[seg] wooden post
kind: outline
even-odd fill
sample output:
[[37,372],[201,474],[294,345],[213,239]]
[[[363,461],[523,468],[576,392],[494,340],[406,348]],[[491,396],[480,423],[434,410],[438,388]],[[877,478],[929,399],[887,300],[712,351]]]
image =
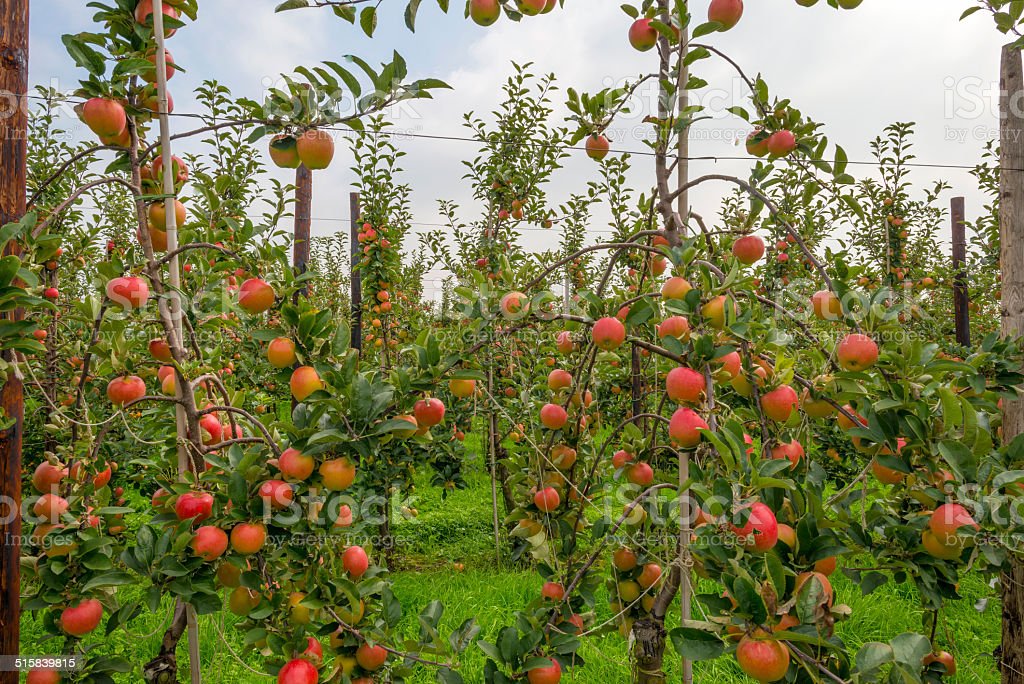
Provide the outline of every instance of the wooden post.
[[964,347],[971,347],[969,300],[966,269],[965,202],[964,197],[954,197],[951,201],[952,243],[952,252],[954,276],[953,288],[954,310],[957,343]]
[[[156,63],[160,146],[163,168],[163,184],[162,193],[170,198],[165,200],[167,252],[173,255],[178,247],[178,225],[173,204],[177,201],[176,174],[172,155],[169,116],[170,107],[167,86],[167,53],[165,43],[163,0],[153,0],[153,29],[156,42]],[[174,254],[168,262],[168,278],[169,286],[166,300],[161,297],[157,306],[167,306],[172,320],[175,343],[179,348],[184,348],[183,311],[180,297],[181,287],[181,270],[178,256]],[[202,680],[197,617],[193,605],[185,603],[184,607],[186,620],[190,672],[192,684],[201,684]],[[183,478],[191,469],[190,457],[184,445],[188,437],[187,418],[184,406],[180,403],[175,406],[177,435],[179,439],[178,454],[178,475]],[[180,401],[186,388],[176,382],[176,396]],[[172,206],[166,209],[169,202]]]
[[[690,536],[689,491],[682,486],[689,480],[690,463],[689,452],[685,451],[680,452],[678,478],[679,485],[680,529],[680,600],[681,620],[689,620],[692,612],[692,577],[690,571],[689,542]],[[677,180],[680,188],[689,183],[689,128],[680,132],[678,143]],[[689,80],[689,66],[681,61],[679,77],[679,113],[683,112],[689,104],[689,96],[686,87]],[[690,214],[688,191],[683,191],[678,198],[678,210],[682,223],[682,234],[687,237]],[[693,684],[692,661],[684,657],[681,662],[683,684]],[[681,29],[681,38],[684,54],[690,38],[689,23]]]
[[[296,170],[296,201],[294,221],[293,260],[293,265],[296,275],[304,274],[308,267],[310,251],[311,213],[312,191],[312,173],[303,163]],[[295,295],[294,299],[297,303],[299,295],[308,296],[308,286],[304,285]]]
[[360,222],[360,196],[358,192],[351,192],[350,197],[350,216],[351,220],[350,239],[351,331],[351,346],[361,354],[362,348],[362,296],[361,273],[357,268],[361,255],[360,247],[357,237],[361,229]]
[[[0,225],[20,220],[26,211],[27,106],[24,95],[28,90],[28,56],[29,0],[0,0],[0,96],[0,163]],[[24,407],[23,387],[20,378],[11,376],[0,390],[0,405],[6,417],[14,422],[10,428],[0,432],[0,586],[0,656],[19,655],[21,496],[21,465]],[[18,672],[0,672],[0,684],[18,684]],[[4,246],[4,254],[16,254],[20,252],[18,245],[13,242]],[[24,311],[19,309],[3,316],[16,320],[24,319]],[[4,361],[11,362],[15,360],[13,352],[3,352]]]
[[[1024,170],[1024,114],[1021,110],[1024,93],[1024,74],[1020,49],[1004,45],[1001,57],[1000,89],[1000,203],[1002,302],[1002,334],[1011,338],[1024,334]],[[1024,563],[1010,555],[1010,566],[1000,579],[1003,604],[1000,667],[1003,684],[1021,684],[1024,680],[1024,611]],[[1003,421],[1003,441],[1008,444],[1024,431],[1024,401],[1004,402]],[[1018,468],[1022,464],[1009,464]]]

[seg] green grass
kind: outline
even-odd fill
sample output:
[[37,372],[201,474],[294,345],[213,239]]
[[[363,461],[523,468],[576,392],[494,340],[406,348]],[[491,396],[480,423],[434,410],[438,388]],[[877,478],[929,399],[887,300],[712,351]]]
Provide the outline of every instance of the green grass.
[[[440,599],[446,607],[442,628],[453,629],[470,617],[477,618],[483,638],[492,639],[500,628],[511,623],[514,613],[540,593],[540,577],[529,569],[495,566],[489,481],[477,465],[467,476],[469,487],[442,499],[440,490],[420,482],[413,505],[421,512],[417,519],[400,522],[393,531],[401,541],[399,560],[404,569],[393,574],[395,593],[404,604],[404,629],[416,631],[416,614],[431,600]],[[939,641],[957,656],[959,674],[954,682],[975,684],[999,681],[991,653],[999,642],[1000,610],[996,595],[980,576],[970,575],[960,585],[964,600],[948,607],[939,629]],[[903,631],[920,629],[922,615],[912,586],[887,584],[867,597],[860,596],[860,590],[838,572],[833,576],[838,602],[851,606],[852,618],[837,625],[837,633],[852,646],[873,640],[885,641]],[[258,655],[243,652],[241,635],[232,628],[237,619],[226,611],[222,615],[201,617],[199,625],[203,680],[209,684],[226,684],[273,681],[252,672],[261,668]],[[581,653],[588,666],[562,679],[571,682],[629,682],[628,655],[625,641],[615,633],[584,638]],[[144,614],[130,625],[130,632],[115,631],[105,648],[124,654],[138,666],[150,659],[156,651],[169,610],[160,615]],[[736,684],[752,682],[741,675],[730,656],[708,663],[697,663],[695,681],[712,684]],[[22,621],[24,654],[51,653],[59,649],[58,642],[44,642],[42,628],[28,615]],[[474,646],[464,655],[461,670],[467,682],[482,682],[483,653]],[[679,659],[670,645],[665,656],[669,681],[679,681]],[[604,596],[599,595],[595,618],[602,623],[611,617]],[[430,670],[422,670],[409,681],[419,684],[437,681]],[[185,646],[179,648],[182,681],[188,681]],[[122,587],[122,599],[132,599],[139,589]],[[679,624],[678,605],[669,616],[669,626]],[[986,610],[978,612],[973,605],[981,599],[989,599]],[[452,563],[463,562],[465,571],[457,572]],[[130,675],[121,681],[137,683],[138,675]],[[714,590],[709,582],[705,591]]]

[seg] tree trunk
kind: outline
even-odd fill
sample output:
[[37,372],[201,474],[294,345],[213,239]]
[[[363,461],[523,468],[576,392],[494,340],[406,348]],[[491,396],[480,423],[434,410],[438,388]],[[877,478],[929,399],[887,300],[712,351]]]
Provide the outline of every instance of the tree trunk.
[[151,684],[176,684],[178,667],[176,656],[177,646],[187,626],[187,617],[186,604],[178,600],[175,604],[173,619],[163,637],[159,654],[155,658],[144,665],[143,670],[144,680]]
[[[27,113],[23,94],[28,92],[28,54],[29,0],[0,0],[0,91],[14,96],[0,98],[0,225],[22,219],[26,208]],[[0,406],[13,425],[0,433],[0,499],[9,503],[0,505],[0,628],[0,656],[19,655],[21,496],[21,464],[24,405],[22,381],[12,375],[0,391]],[[18,672],[0,672],[0,684],[18,684]],[[24,311],[20,309],[3,315],[14,320],[23,320]],[[5,254],[18,253],[17,245],[3,245]],[[14,362],[14,353],[4,352],[4,360]]]
[[632,628],[636,639],[634,650],[635,673],[634,680],[637,684],[663,684],[668,681],[663,671],[663,661],[666,644],[666,632],[663,619],[659,620],[651,616],[637,621]]
[[[1024,335],[1024,195],[1024,116],[1021,99],[1024,94],[1024,77],[1020,50],[1005,46],[1002,52],[1000,84],[1000,143],[1001,147],[1000,200],[1002,299],[1002,330],[1004,337]],[[1003,684],[1021,684],[1024,680],[1024,566],[1019,559],[1012,559],[1008,570],[1003,574],[1001,584],[1003,604],[1002,637],[1000,649],[1000,666]],[[1024,431],[1024,402],[1016,401],[1004,403],[1003,426],[1003,440],[1007,444]]]

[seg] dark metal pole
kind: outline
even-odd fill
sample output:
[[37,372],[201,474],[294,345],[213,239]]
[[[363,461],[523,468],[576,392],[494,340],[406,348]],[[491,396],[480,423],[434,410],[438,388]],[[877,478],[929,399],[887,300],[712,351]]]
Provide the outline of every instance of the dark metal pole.
[[965,201],[964,197],[954,197],[951,201],[952,241],[952,250],[954,277],[953,290],[956,337],[958,344],[965,347],[971,347],[969,299],[966,268]]
[[[0,0],[0,92],[13,97],[0,97],[0,225],[20,220],[26,211],[27,104],[24,95],[28,90],[28,54],[29,0]],[[12,426],[0,434],[0,550],[0,656],[14,656],[19,654],[21,497],[21,467],[24,403],[22,382],[12,375],[0,391],[0,406]],[[0,684],[18,684],[18,672],[0,672]],[[4,246],[4,254],[19,254],[19,247],[13,242]],[[23,320],[25,311],[19,309],[4,315],[14,320]],[[14,352],[3,352],[4,360],[14,362]]]
[[351,220],[350,237],[351,313],[351,346],[362,354],[362,296],[361,273],[357,268],[362,254],[358,237],[361,230],[360,220],[361,216],[360,197],[359,192],[351,192],[350,197],[350,216]]
[[[312,195],[312,173],[303,163],[296,170],[296,198],[293,249],[293,265],[297,275],[305,273],[308,265],[310,252],[311,209]],[[308,286],[304,285],[295,296],[296,302],[299,294],[308,296]]]

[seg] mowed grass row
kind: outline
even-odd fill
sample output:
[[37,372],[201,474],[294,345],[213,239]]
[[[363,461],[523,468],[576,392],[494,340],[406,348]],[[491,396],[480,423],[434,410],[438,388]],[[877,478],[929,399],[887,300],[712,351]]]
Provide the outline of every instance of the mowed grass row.
[[[417,629],[416,614],[434,598],[446,606],[442,627],[451,630],[472,616],[481,624],[481,638],[492,639],[502,627],[512,623],[514,613],[539,595],[541,578],[529,569],[496,566],[493,538],[489,480],[477,470],[468,475],[469,488],[454,492],[444,501],[440,490],[423,482],[417,487],[415,504],[420,517],[396,525],[400,562],[409,569],[393,573],[395,592],[405,607],[404,627],[411,634]],[[992,654],[999,641],[1000,608],[995,591],[980,576],[969,575],[961,585],[964,600],[947,608],[938,639],[957,656],[959,684],[999,682]],[[887,584],[867,597],[838,571],[833,577],[838,602],[852,607],[852,619],[837,625],[837,633],[852,646],[875,640],[884,641],[903,631],[921,629],[921,613],[913,586]],[[260,673],[261,657],[243,649],[241,634],[233,628],[238,618],[226,611],[221,615],[200,617],[200,644],[204,681],[211,684],[273,681]],[[565,674],[563,682],[630,682],[627,644],[616,632],[585,637],[580,654],[588,663],[585,669]],[[171,606],[168,600],[163,616],[145,614],[132,623],[129,634],[119,630],[110,637],[107,649],[124,652],[134,663],[145,663],[157,650]],[[716,684],[749,683],[728,655],[716,661],[695,665],[695,681]],[[23,617],[23,653],[44,654],[59,650],[60,641],[44,642],[41,627],[29,616]],[[485,655],[474,645],[465,654],[460,669],[467,682],[481,682]],[[680,659],[670,645],[665,656],[669,681],[680,681]],[[594,614],[598,624],[611,619],[603,587]],[[417,684],[436,682],[433,672],[425,669],[409,680]],[[183,643],[179,653],[183,681],[188,681],[187,653]],[[123,600],[130,600],[140,590],[129,586],[121,589]],[[669,617],[669,626],[679,625],[678,601]],[[699,589],[709,592],[717,590],[707,581]],[[135,683],[131,674],[121,681]]]

